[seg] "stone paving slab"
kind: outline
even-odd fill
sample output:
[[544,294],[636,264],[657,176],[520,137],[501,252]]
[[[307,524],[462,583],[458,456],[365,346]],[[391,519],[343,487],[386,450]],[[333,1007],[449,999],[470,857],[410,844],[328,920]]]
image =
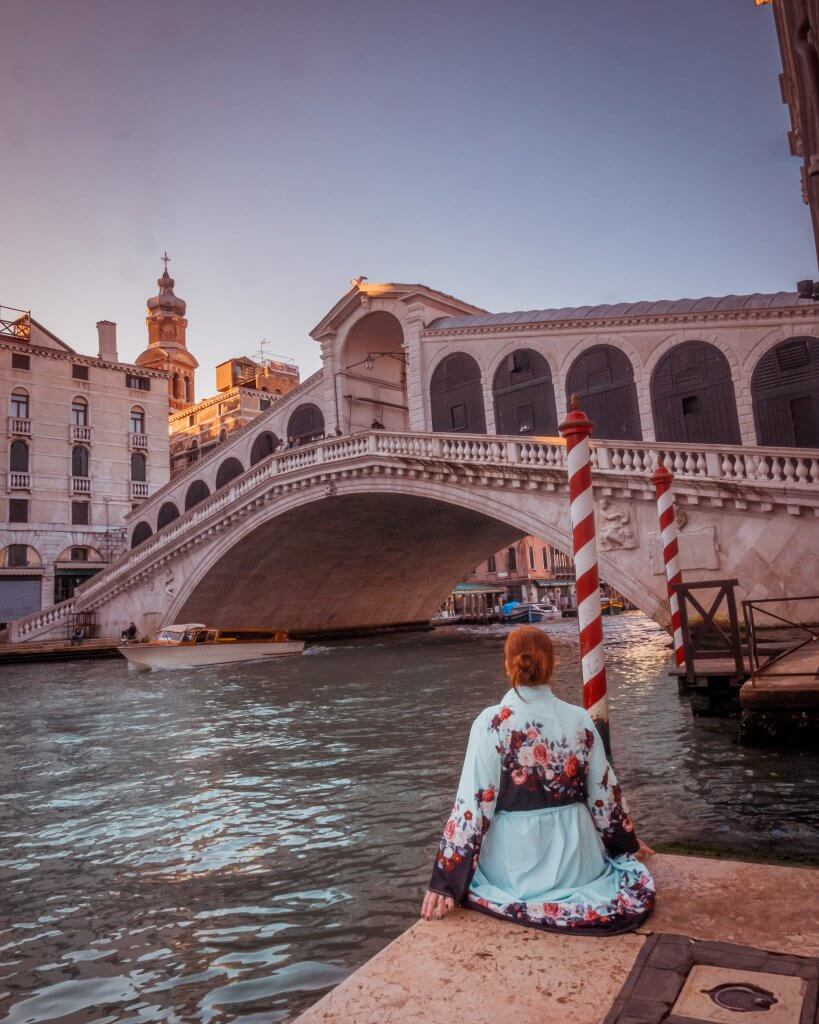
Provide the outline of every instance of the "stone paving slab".
[[[540,932],[459,909],[442,922],[418,922],[298,1018],[299,1024],[440,1024],[539,1024],[559,1020],[561,1024],[597,1024],[607,1015],[649,936],[656,932],[672,932],[707,941],[715,953],[727,952],[726,942],[804,957],[819,954],[819,871],[658,854],[649,862],[658,884],[658,907],[640,933],[604,938],[569,936]],[[685,955],[685,939],[678,951],[668,942],[658,954],[664,962],[646,964],[658,971],[676,966],[665,962]]]

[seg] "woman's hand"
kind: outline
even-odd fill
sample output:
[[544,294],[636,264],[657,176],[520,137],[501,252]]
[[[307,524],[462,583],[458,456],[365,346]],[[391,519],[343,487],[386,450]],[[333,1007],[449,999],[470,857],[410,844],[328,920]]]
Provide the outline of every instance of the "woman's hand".
[[455,904],[452,897],[442,895],[431,890],[427,890],[422,903],[421,915],[425,920],[442,919],[449,911],[453,909]]
[[639,844],[638,851],[634,854],[635,858],[643,862],[649,857],[654,855],[655,851],[649,846],[640,840],[638,840]]

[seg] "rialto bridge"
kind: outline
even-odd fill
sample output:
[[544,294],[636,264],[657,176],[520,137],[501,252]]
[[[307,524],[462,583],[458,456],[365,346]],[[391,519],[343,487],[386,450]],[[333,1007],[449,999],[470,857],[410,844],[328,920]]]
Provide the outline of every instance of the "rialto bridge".
[[[815,593],[819,540],[819,309],[789,293],[493,315],[420,285],[371,285],[359,280],[311,332],[321,347],[323,369],[151,496],[128,517],[129,551],[81,587],[71,600],[11,624],[12,640],[64,634],[70,611],[95,611],[101,635],[116,635],[131,620],[143,631],[175,619],[251,627],[273,626],[308,633],[427,621],[452,586],[490,553],[529,533],[570,553],[565,447],[554,435],[573,391],[597,425],[593,454],[602,576],[659,622],[668,619],[650,473],[661,459],[676,475],[683,570],[698,578],[737,577],[746,596]],[[298,447],[276,452],[281,439],[298,438]]]

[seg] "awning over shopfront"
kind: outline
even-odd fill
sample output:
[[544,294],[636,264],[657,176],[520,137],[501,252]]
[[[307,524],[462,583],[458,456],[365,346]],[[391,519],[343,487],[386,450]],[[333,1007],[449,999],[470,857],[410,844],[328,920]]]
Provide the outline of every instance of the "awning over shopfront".
[[459,595],[470,594],[500,594],[505,593],[506,587],[491,584],[461,583],[456,586],[453,590],[453,594]]

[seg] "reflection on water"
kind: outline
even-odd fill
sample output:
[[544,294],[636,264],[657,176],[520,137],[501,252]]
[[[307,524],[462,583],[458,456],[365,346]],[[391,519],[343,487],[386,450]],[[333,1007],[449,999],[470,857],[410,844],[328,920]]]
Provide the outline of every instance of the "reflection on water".
[[[415,920],[438,830],[451,803],[470,720],[504,690],[499,678],[504,627],[452,628],[433,633],[314,647],[303,656],[269,664],[138,675],[116,661],[4,668],[0,716],[0,1022],[235,1021],[250,1024],[288,1020]],[[613,737],[619,772],[646,840],[718,839],[743,850],[815,853],[819,764],[802,755],[746,750],[735,746],[725,722],[695,724],[667,675],[667,637],[640,615],[629,615],[606,622]],[[546,623],[558,644],[557,693],[579,701],[576,622]]]

